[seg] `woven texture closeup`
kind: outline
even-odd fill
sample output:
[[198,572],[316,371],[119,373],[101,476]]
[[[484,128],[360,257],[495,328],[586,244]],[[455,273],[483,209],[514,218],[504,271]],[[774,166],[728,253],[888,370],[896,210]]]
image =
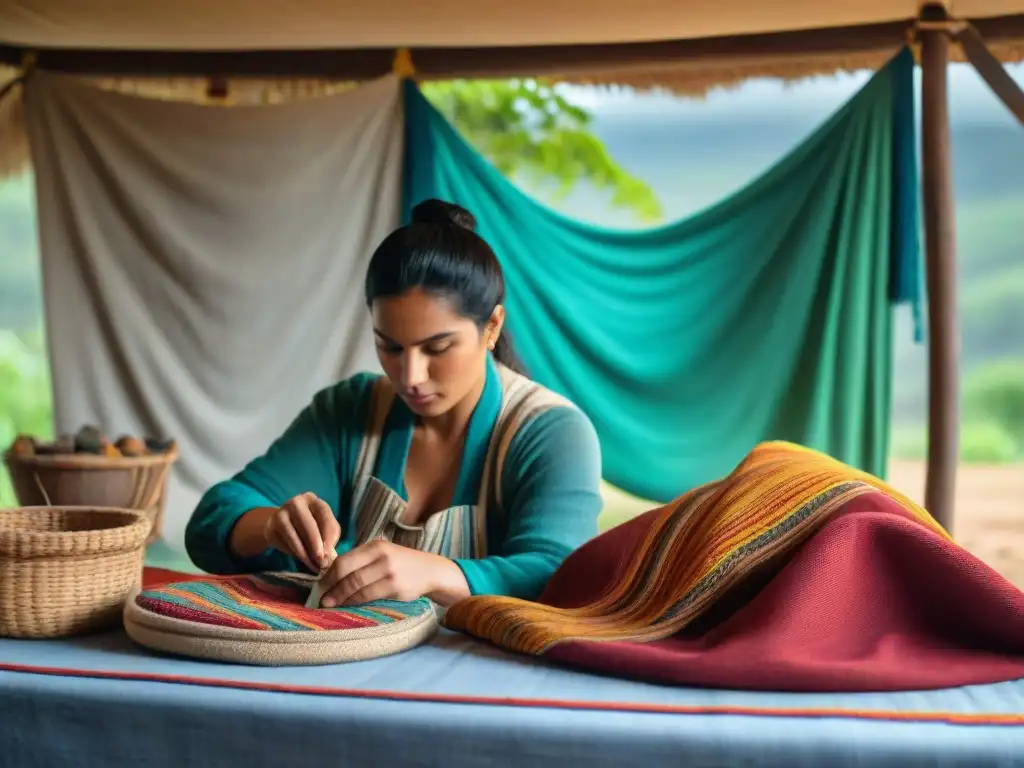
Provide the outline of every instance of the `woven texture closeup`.
[[1024,678],[1024,593],[958,546],[926,511],[883,482],[821,454],[787,443],[765,443],[754,450],[731,474],[603,534],[580,548],[564,562],[537,603],[492,596],[469,598],[448,609],[445,625],[514,651],[573,666],[681,685],[796,691],[850,691],[940,688]]
[[141,583],[145,541],[152,525],[142,512],[88,507],[48,507],[25,507],[0,511],[0,636],[21,637],[59,637],[106,629],[117,625],[125,601]]
[[269,573],[237,576],[194,578],[150,587],[137,592],[124,610],[125,631],[138,643],[157,651],[199,658],[256,665],[301,665],[337,663],[379,657],[405,650],[429,639],[437,630],[437,615],[432,602],[424,598],[409,602],[383,600],[363,605],[328,609],[304,607],[313,582],[311,577],[299,574]]
[[430,602],[425,599],[409,602],[383,600],[361,606],[320,609],[305,608],[304,603],[310,589],[310,582],[303,577],[283,574],[262,574],[174,583],[142,591],[135,599],[136,604],[154,614],[198,623],[249,630],[300,631],[353,629],[384,626],[433,611]]

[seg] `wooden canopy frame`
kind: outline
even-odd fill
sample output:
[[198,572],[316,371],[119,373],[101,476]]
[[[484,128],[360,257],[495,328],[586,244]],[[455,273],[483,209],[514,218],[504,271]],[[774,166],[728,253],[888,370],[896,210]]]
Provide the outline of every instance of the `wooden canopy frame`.
[[[817,56],[835,59],[847,55],[890,54],[908,42],[919,44],[922,75],[922,174],[926,280],[928,296],[929,370],[928,448],[925,506],[942,525],[952,530],[959,446],[959,387],[960,339],[956,310],[955,221],[947,84],[952,42],[959,43],[964,55],[1010,111],[1024,124],[1024,94],[985,44],[1024,41],[1024,14],[965,22],[949,17],[944,4],[925,4],[916,20],[854,27],[647,43],[489,48],[417,48],[398,56],[392,48],[303,51],[164,51],[61,49],[28,50],[0,44],[0,63],[23,67],[22,78],[34,67],[71,74],[133,78],[209,77],[212,90],[231,77],[310,78],[338,81],[357,81],[377,78],[414,59],[417,79],[524,77],[559,77],[580,82],[612,82],[606,78],[590,78],[587,73],[667,70],[684,62],[727,63],[743,60]],[[1,97],[16,84],[17,80],[4,87]]]
[[[415,47],[411,49],[418,79],[534,77],[561,77],[585,81],[594,79],[594,73],[607,73],[628,84],[633,72],[667,70],[684,63],[714,64],[764,60],[826,58],[832,72],[843,57],[870,54],[889,55],[907,42],[918,20],[909,20],[848,27],[638,43],[520,46],[495,48],[465,47]],[[75,48],[27,48],[0,44],[0,64],[20,67],[29,53],[40,69],[81,75],[118,77],[307,78],[340,81],[363,81],[391,73],[395,48],[316,50],[177,51],[165,50],[119,50]],[[1017,44],[1020,52],[1011,58],[1024,58],[1024,14],[974,20],[972,25],[990,45]]]

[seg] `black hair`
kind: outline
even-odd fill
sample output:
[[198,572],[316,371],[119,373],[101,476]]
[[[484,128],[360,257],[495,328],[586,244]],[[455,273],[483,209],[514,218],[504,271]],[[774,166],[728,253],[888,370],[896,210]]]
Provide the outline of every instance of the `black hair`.
[[[427,199],[412,209],[412,222],[395,230],[384,239],[371,257],[365,280],[365,298],[368,306],[377,298],[395,297],[417,288],[431,295],[448,300],[459,314],[473,320],[482,330],[496,307],[505,301],[505,280],[500,264],[492,248],[476,231],[476,220],[468,210],[455,204],[436,199]],[[507,331],[503,329],[497,340],[493,354],[498,362],[519,373],[526,372],[516,353]]]

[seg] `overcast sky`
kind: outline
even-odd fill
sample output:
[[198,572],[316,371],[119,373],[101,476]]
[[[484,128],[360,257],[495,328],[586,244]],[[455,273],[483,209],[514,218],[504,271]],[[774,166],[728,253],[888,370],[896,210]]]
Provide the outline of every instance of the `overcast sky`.
[[[655,93],[638,94],[601,92],[595,89],[573,89],[573,99],[601,114],[629,113],[635,115],[649,113],[653,116],[666,113],[689,114],[695,120],[720,120],[724,117],[756,116],[763,119],[775,109],[784,108],[788,117],[801,112],[819,116],[837,107],[854,94],[870,77],[870,72],[832,77],[821,77],[789,84],[766,80],[750,81],[736,89],[714,91],[704,99],[687,99]],[[952,114],[956,123],[1014,123],[1015,119],[989,90],[987,86],[967,64],[957,64],[950,67],[950,89]],[[1008,68],[1015,80],[1024,86],[1024,65],[1015,65]]]

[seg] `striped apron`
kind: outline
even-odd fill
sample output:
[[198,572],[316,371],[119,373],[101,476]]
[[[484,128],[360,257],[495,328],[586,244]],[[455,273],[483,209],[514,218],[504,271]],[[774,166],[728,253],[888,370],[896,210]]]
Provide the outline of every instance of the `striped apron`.
[[503,366],[498,366],[502,391],[502,403],[490,439],[476,504],[455,506],[433,513],[421,525],[409,525],[403,522],[408,503],[393,489],[373,475],[381,442],[384,423],[395,398],[394,390],[385,376],[374,384],[370,413],[357,461],[354,480],[354,522],[356,529],[356,546],[378,539],[454,559],[479,559],[487,556],[487,518],[489,509],[502,515],[501,472],[510,443],[517,431],[539,414],[553,407],[572,405],[568,400]]

